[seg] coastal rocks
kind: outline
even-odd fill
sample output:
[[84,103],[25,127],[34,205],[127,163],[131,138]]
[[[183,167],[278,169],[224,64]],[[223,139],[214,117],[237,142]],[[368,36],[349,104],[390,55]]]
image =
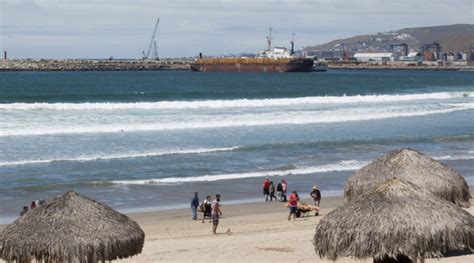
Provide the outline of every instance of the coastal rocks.
[[21,59],[17,60],[0,60],[0,71],[129,71],[152,70],[189,70],[189,61],[183,60],[161,60],[157,61],[147,60],[93,60],[71,59],[62,59],[58,60],[54,59]]

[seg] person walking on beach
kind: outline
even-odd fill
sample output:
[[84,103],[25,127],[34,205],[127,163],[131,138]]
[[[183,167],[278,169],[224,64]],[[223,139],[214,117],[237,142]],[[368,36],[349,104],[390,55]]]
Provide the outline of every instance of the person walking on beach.
[[275,186],[272,180],[270,183],[269,192],[270,190],[270,201],[273,201],[273,199],[277,200],[277,199],[275,195]]
[[222,213],[220,209],[220,194],[216,194],[216,197],[211,206],[212,206],[211,216],[213,223],[213,234],[218,234],[216,233],[219,222],[219,218]]
[[267,179],[266,177],[263,183],[263,193],[265,197],[265,201],[267,202],[270,194],[269,187],[270,189],[270,181],[267,176]]
[[282,202],[287,202],[287,186],[288,188],[286,180],[282,180]]
[[[314,185],[310,194],[310,195],[315,203],[313,204],[319,208],[320,204],[321,197],[321,193],[317,185]],[[316,211],[315,214],[315,216],[317,216],[319,215],[319,211]]]
[[292,220],[291,219],[291,215],[293,215],[293,219],[296,220],[297,207],[299,199],[299,198],[296,191],[293,191],[291,195],[289,196],[289,200],[288,205],[290,212],[289,211],[288,221]]
[[194,192],[194,196],[191,201],[192,217],[193,220],[197,220],[197,209],[199,205],[199,201],[198,192]]

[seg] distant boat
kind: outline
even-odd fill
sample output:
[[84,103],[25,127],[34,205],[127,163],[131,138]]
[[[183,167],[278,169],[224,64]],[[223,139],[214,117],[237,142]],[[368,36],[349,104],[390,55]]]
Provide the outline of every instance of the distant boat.
[[315,61],[314,62],[313,66],[312,71],[321,72],[327,71],[327,69],[328,67],[326,63],[323,63]]
[[270,30],[270,34],[267,38],[268,44],[268,49],[262,52],[255,58],[240,57],[222,58],[203,58],[201,54],[195,62],[190,64],[191,70],[201,72],[308,72],[314,70],[314,59],[295,57],[293,51],[294,41],[290,41],[292,46],[290,52],[284,47],[271,47],[271,27]]

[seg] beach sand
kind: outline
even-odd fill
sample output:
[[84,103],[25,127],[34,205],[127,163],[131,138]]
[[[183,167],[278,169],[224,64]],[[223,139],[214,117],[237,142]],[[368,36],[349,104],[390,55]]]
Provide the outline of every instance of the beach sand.
[[[212,223],[191,220],[191,209],[181,209],[165,211],[128,214],[132,219],[136,220],[145,232],[146,236],[144,248],[141,254],[118,262],[260,262],[333,262],[320,259],[315,252],[312,242],[316,226],[321,218],[333,209],[343,204],[343,197],[328,197],[322,199],[320,216],[316,216],[312,213],[306,217],[298,218],[294,221],[287,221],[288,210],[282,202],[266,202],[225,206],[225,198],[222,203],[223,216],[218,227],[218,235],[212,235]],[[427,259],[426,262],[474,262],[474,254],[436,259]],[[372,262],[372,259],[358,260],[347,258],[340,258],[336,262]],[[474,206],[467,210],[474,215]],[[229,228],[232,233],[231,235],[225,233]],[[202,220],[202,212],[198,217]],[[5,226],[0,226],[0,230]]]
[[[315,253],[312,241],[316,226],[321,218],[330,211],[343,203],[342,197],[331,197],[322,199],[320,216],[309,215],[291,222],[287,221],[288,209],[280,202],[257,203],[225,206],[225,198],[222,207],[223,214],[218,229],[218,235],[212,235],[212,223],[191,220],[191,209],[131,214],[129,216],[138,222],[146,233],[146,240],[142,254],[120,262],[155,262],[159,261],[172,262],[333,262],[321,259]],[[474,255],[459,256],[439,259],[429,259],[425,262],[474,262]],[[341,258],[336,262],[372,262],[372,259],[362,260],[356,260],[349,258]],[[231,236],[225,233],[229,228],[232,232]],[[474,215],[474,207],[467,210]]]

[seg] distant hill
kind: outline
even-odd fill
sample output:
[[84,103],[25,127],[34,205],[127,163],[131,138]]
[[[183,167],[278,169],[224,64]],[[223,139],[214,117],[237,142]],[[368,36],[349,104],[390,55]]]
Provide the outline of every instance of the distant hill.
[[337,51],[343,48],[353,51],[387,51],[392,43],[404,43],[408,44],[409,48],[417,51],[422,43],[427,43],[438,42],[442,47],[442,52],[452,52],[461,51],[468,52],[470,47],[474,47],[474,25],[470,24],[456,24],[451,25],[411,28],[406,28],[395,31],[381,32],[373,34],[361,35],[343,39],[336,40],[323,44],[314,46],[310,46],[303,49],[305,51]]

